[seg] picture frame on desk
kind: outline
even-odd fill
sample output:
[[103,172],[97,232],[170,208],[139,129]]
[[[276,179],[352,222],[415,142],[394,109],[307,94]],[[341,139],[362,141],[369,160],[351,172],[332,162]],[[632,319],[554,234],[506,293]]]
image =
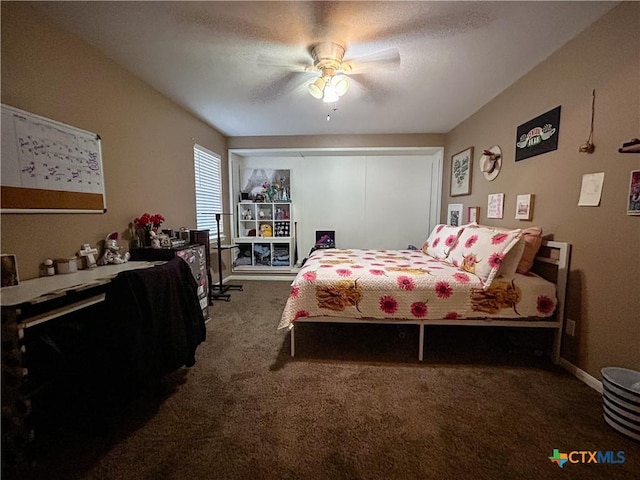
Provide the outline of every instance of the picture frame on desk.
[[12,254],[3,254],[0,256],[1,268],[1,286],[2,288],[15,286],[19,285],[19,279],[17,259],[16,255]]

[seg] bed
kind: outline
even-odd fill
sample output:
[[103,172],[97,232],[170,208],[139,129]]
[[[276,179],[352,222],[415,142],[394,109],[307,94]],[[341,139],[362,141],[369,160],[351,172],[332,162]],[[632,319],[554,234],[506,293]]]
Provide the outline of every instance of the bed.
[[456,227],[437,225],[421,249],[391,250],[349,249],[314,250],[294,279],[278,328],[290,330],[291,355],[295,357],[295,325],[304,322],[411,324],[419,327],[418,360],[423,361],[425,325],[451,325],[549,328],[555,330],[551,357],[556,364],[559,360],[564,305],[570,248],[568,243],[542,240],[542,231],[538,228],[505,230],[473,224]]

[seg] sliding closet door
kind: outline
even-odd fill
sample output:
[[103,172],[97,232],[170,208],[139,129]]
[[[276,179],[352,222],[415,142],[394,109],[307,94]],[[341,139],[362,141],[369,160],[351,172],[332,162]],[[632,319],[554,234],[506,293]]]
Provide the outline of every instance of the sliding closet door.
[[305,157],[302,161],[301,174],[296,177],[296,182],[301,181],[300,195],[302,199],[297,218],[301,219],[298,225],[298,233],[300,254],[303,259],[315,243],[315,230],[335,230],[337,246],[341,248],[360,248],[365,240],[364,210],[365,168],[366,156],[321,156],[319,157]]
[[364,226],[364,236],[362,246],[368,248],[405,249],[411,243],[420,248],[430,232],[432,185],[432,157],[420,155],[398,155],[396,156],[367,156],[366,163]]
[[[420,248],[439,219],[442,169],[442,152],[427,154],[411,154],[377,155],[370,152],[363,153],[335,154],[325,152],[314,155],[307,154],[280,156],[230,157],[234,160],[230,170],[236,178],[243,168],[291,169],[291,191],[293,220],[297,225],[297,242],[299,259],[305,258],[315,243],[315,231],[320,230],[335,230],[338,248],[352,248],[405,249],[410,243]],[[232,186],[234,203],[239,195],[237,180]]]

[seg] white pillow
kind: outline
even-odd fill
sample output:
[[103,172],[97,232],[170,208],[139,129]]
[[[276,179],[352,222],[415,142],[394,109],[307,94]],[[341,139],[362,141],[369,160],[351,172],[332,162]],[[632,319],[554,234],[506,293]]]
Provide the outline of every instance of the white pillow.
[[501,265],[494,279],[499,279],[505,281],[510,281],[514,278],[525,249],[526,243],[523,235],[521,233],[515,245],[510,249],[502,261]]
[[441,224],[436,226],[429,236],[426,243],[422,246],[422,252],[436,259],[442,260],[446,260],[450,250],[454,247],[460,235],[464,230],[464,226],[457,226],[455,227],[447,225]]
[[[521,239],[521,229],[499,231],[486,227],[472,226],[461,233],[454,247],[450,249],[447,260],[456,266],[479,277],[483,283],[484,290],[488,289],[510,251]],[[512,267],[509,260],[509,272]]]

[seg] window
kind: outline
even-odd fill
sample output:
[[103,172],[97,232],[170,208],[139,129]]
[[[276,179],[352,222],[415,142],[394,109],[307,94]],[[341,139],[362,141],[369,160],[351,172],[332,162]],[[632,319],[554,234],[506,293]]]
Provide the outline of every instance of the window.
[[[210,229],[210,238],[213,243],[217,238],[217,227],[215,213],[223,213],[222,192],[222,181],[221,160],[218,155],[198,145],[194,145],[195,186],[196,202],[196,222],[198,230]],[[222,220],[220,223],[220,235],[224,233]]]

